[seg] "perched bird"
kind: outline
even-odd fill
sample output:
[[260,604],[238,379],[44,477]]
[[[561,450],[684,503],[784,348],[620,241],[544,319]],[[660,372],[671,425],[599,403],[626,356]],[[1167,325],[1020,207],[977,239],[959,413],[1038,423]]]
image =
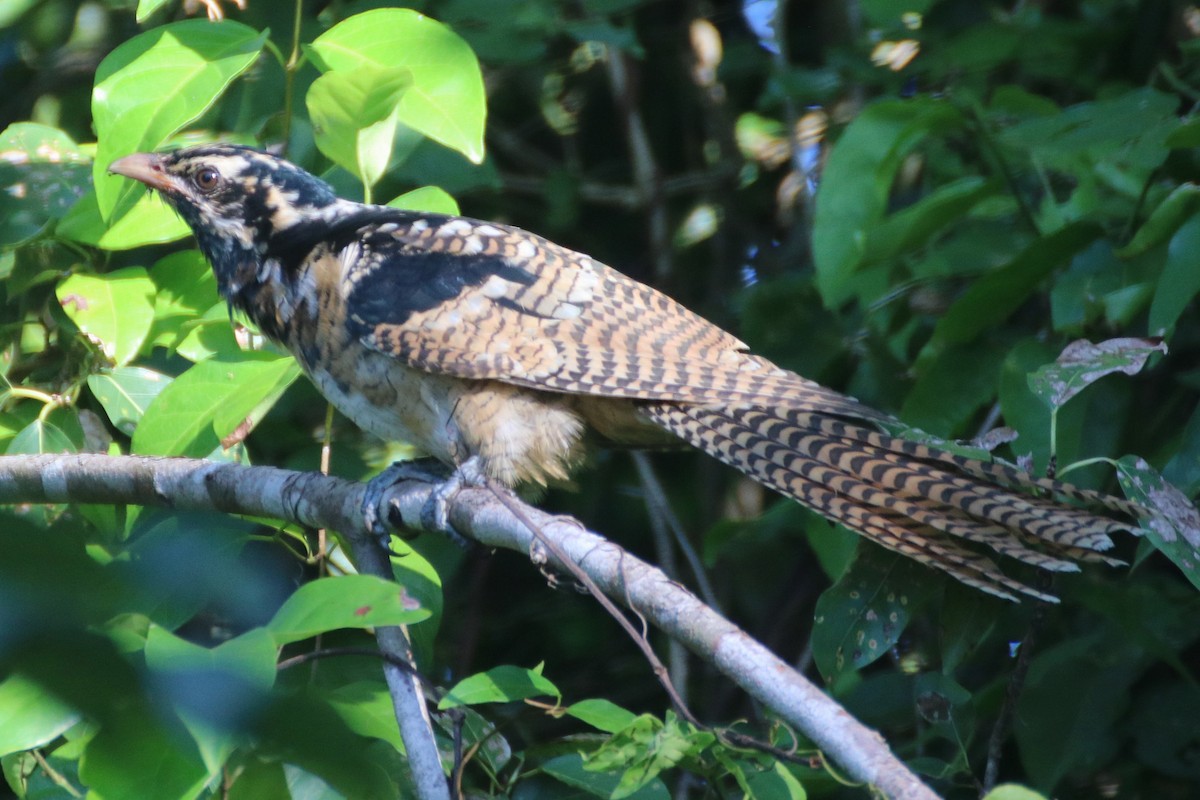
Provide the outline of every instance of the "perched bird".
[[328,184],[283,159],[242,146],[214,145],[120,158],[108,171],[140,181],[161,195],[190,225],[227,301],[291,351],[322,393],[355,424],[387,440],[404,440],[452,467],[467,465],[510,486],[564,479],[579,459],[585,426],[626,445],[652,446],[677,437],[870,540],[1002,598],[1049,597],[1004,574],[984,552],[988,549],[1046,570],[1075,571],[1075,560],[1102,560],[1115,530],[1127,529],[1139,506],[993,462],[975,460],[881,432],[885,415],[752,354],[743,342],[660,293],[588,257],[511,226],[340,200]]

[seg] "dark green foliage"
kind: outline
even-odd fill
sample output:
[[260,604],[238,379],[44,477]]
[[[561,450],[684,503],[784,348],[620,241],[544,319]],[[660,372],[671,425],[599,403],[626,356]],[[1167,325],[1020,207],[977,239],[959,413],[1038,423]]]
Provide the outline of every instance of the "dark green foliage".
[[[646,0],[428,0],[401,11],[377,2],[289,3],[255,0],[220,24],[188,17],[177,0],[18,0],[0,5],[0,448],[9,453],[100,451],[209,457],[315,470],[325,429],[325,404],[287,359],[229,316],[208,268],[163,203],[104,173],[110,160],[134,151],[214,139],[275,146],[352,198],[511,222],[552,237],[661,288],[742,336],[758,352],[939,436],[969,439],[1000,422],[1020,434],[997,453],[1154,506],[1145,539],[1117,542],[1129,570],[1090,565],[1050,587],[1064,602],[1045,612],[998,774],[1054,797],[1195,797],[1199,791],[1200,538],[1189,498],[1200,489],[1200,319],[1200,119],[1200,41],[1196,9],[1177,2],[1002,3],[938,0],[789,3],[773,34],[748,22],[737,2],[705,5],[711,25],[688,25],[697,5]],[[684,692],[701,720],[739,728],[799,756],[791,762],[731,746],[674,716],[643,658],[589,599],[553,589],[517,555],[468,553],[425,536],[393,560],[401,589],[361,578],[317,577],[310,536],[272,523],[101,506],[9,508],[0,522],[0,766],[14,795],[58,799],[82,788],[105,797],[390,797],[412,792],[378,660],[355,654],[276,669],[277,662],[319,648],[366,648],[373,624],[409,622],[422,670],[452,692],[435,721],[447,752],[457,728],[468,756],[462,785],[477,796],[669,797],[687,779],[691,797],[868,797],[837,782],[809,749],[695,659]],[[946,797],[974,797],[1031,611],[978,594],[852,537],[689,454],[657,455],[667,498],[693,541],[716,602],[755,637],[805,667]],[[544,500],[642,555],[653,547],[642,485],[625,454],[598,450],[571,493],[554,491]],[[333,421],[333,473],[358,479],[408,451]],[[1066,345],[1079,339],[1140,341],[1141,372],[1113,351],[1056,364]],[[876,46],[911,40],[921,51],[907,66],[891,46],[892,68],[871,61]],[[1035,793],[1010,785],[994,800],[1028,800]],[[816,131],[790,148],[787,130]],[[339,549],[326,571],[348,567]]]

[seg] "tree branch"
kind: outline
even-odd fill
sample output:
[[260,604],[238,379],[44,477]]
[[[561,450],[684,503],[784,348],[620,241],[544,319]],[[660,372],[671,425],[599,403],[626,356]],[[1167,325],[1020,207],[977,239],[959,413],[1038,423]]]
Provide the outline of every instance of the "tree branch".
[[[614,600],[626,604],[726,674],[734,682],[812,740],[850,776],[900,800],[937,798],[893,755],[880,735],[862,725],[825,693],[752,638],[659,571],[569,518],[553,516],[528,506],[523,513]],[[361,569],[392,578],[386,558],[378,563],[364,531],[360,511],[364,485],[318,474],[186,460],[94,455],[0,456],[0,503],[106,503],[147,505],[268,516],[313,527],[328,527],[341,532],[351,540]],[[457,531],[486,545],[531,553],[535,535],[488,490],[467,488],[453,498],[449,518]],[[421,512],[432,490],[429,484],[411,481],[397,485],[390,496],[400,517],[413,529],[421,529]],[[395,646],[380,635],[380,648]],[[395,669],[401,684],[412,681]],[[414,751],[405,733],[411,761]]]

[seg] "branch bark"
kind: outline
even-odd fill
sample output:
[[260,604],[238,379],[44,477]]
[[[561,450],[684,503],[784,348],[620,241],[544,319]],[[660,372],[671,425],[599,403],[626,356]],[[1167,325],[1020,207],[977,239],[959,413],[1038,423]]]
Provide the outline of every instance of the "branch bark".
[[[893,755],[880,735],[859,723],[829,696],[752,638],[659,571],[570,518],[556,517],[527,506],[524,513],[612,598],[644,615],[650,622],[706,660],[815,743],[850,776],[897,800],[931,800],[937,797]],[[364,485],[318,474],[186,460],[91,455],[0,456],[0,503],[105,503],[147,505],[268,516],[313,527],[329,527],[349,537],[361,570],[391,578],[389,563],[377,553],[372,557],[360,513]],[[535,535],[488,490],[467,488],[453,498],[449,517],[456,530],[486,545],[531,553]],[[411,481],[397,485],[389,497],[408,528],[421,529],[421,514],[432,485]],[[380,636],[381,647],[396,645]],[[410,761],[414,751],[405,734]],[[445,787],[439,761],[438,776]]]

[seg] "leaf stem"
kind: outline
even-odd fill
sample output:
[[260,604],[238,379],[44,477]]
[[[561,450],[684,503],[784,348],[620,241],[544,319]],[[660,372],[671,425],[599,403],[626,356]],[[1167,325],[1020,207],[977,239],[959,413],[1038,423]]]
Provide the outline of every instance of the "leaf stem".
[[284,155],[286,155],[290,139],[290,134],[292,119],[295,75],[302,61],[300,47],[301,25],[303,0],[296,0],[293,26],[292,49],[285,65],[285,78],[284,110],[282,138]]

